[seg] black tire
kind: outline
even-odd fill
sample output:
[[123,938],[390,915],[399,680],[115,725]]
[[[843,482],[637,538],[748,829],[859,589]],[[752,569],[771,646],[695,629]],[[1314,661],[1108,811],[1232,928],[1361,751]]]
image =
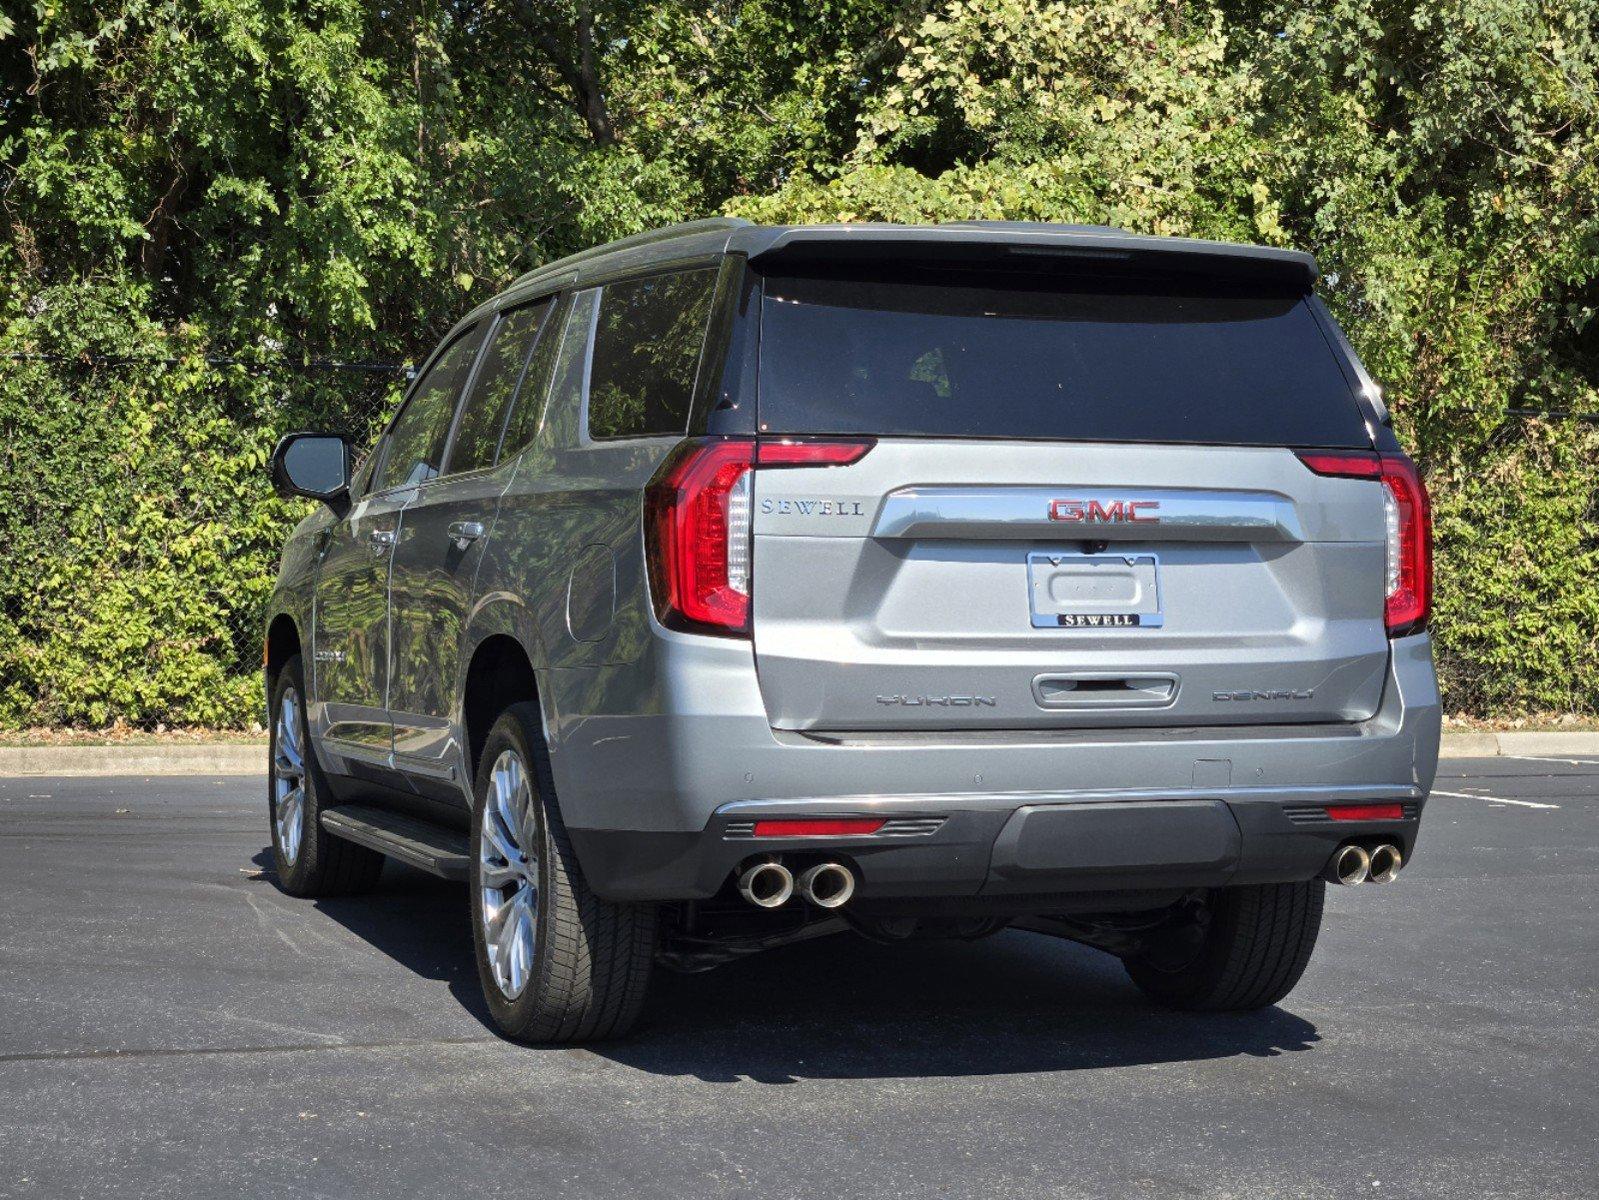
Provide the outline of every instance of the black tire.
[[[319,824],[323,799],[331,794],[311,744],[304,700],[306,694],[300,655],[286,661],[274,685],[269,712],[268,806],[274,865],[280,886],[291,895],[317,898],[350,895],[369,890],[377,881],[385,861],[382,854],[329,835]],[[297,851],[291,858],[280,837],[277,785],[279,774],[279,727],[285,696],[292,691],[297,700],[295,719],[299,731],[300,781],[303,792],[300,816],[300,837]]]
[[1208,926],[1197,955],[1178,966],[1137,958],[1123,960],[1132,981],[1154,1000],[1174,1008],[1201,1011],[1247,1011],[1269,1006],[1283,999],[1300,980],[1315,946],[1324,908],[1325,884],[1319,880],[1302,883],[1223,888],[1212,894]]
[[[654,905],[612,903],[595,896],[585,881],[559,812],[537,705],[525,702],[511,706],[492,727],[481,754],[475,786],[472,826],[471,904],[475,957],[486,1002],[497,1026],[510,1038],[537,1043],[579,1043],[623,1036],[636,1021],[644,1004],[655,950],[656,910]],[[536,862],[532,961],[519,994],[509,996],[496,978],[489,954],[485,912],[483,829],[497,762],[509,751],[521,760],[531,792],[520,837],[530,841]],[[500,904],[521,885],[495,889]]]

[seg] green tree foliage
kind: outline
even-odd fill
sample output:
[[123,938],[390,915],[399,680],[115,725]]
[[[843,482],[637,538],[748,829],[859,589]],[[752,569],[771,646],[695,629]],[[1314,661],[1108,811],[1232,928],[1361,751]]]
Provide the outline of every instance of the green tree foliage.
[[540,261],[640,228],[724,210],[762,220],[1033,218],[1302,246],[1321,258],[1327,296],[1378,379],[1435,492],[1439,537],[1439,634],[1448,704],[1457,711],[1599,710],[1599,429],[1566,418],[1505,415],[1599,411],[1599,44],[1599,0],[1422,0],[1407,7],[1356,0],[1245,3],[817,0],[522,0],[373,6],[354,0],[25,0],[0,19],[0,354],[0,383],[0,723],[246,723],[258,716],[259,617],[278,543],[298,510],[270,497],[260,465],[278,432],[313,424],[365,435],[397,394],[394,377],[300,369],[315,360],[417,361],[458,312]]

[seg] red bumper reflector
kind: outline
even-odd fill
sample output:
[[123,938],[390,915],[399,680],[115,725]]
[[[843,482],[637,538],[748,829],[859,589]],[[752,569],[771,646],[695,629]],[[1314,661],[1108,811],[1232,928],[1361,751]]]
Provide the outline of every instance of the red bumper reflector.
[[1403,818],[1403,805],[1396,803],[1390,804],[1359,804],[1329,805],[1325,807],[1326,814],[1331,820],[1358,821],[1399,820]]
[[858,835],[875,834],[886,823],[885,819],[869,818],[818,818],[814,819],[768,819],[755,821],[753,837],[792,837]]

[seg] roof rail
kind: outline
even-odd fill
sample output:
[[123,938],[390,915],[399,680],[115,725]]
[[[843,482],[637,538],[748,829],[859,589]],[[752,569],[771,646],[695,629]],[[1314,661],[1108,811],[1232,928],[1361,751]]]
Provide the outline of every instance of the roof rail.
[[752,223],[742,218],[724,217],[711,217],[649,230],[581,251],[543,265],[520,276],[512,287],[558,267],[572,266],[595,257],[615,251],[698,234],[749,227]]

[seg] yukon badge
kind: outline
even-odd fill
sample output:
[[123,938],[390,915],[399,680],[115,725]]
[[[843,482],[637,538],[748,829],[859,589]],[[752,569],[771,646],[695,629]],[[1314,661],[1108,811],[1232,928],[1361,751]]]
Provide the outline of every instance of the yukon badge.
[[956,707],[997,707],[996,697],[976,695],[897,695],[878,695],[876,699],[878,704],[886,706],[918,707],[925,706]]
[[1160,507],[1160,501],[1138,500],[1116,500],[1105,504],[1098,500],[1057,499],[1050,502],[1048,512],[1049,520],[1072,523],[1159,523],[1160,517],[1156,515],[1141,515],[1140,510],[1152,511]]

